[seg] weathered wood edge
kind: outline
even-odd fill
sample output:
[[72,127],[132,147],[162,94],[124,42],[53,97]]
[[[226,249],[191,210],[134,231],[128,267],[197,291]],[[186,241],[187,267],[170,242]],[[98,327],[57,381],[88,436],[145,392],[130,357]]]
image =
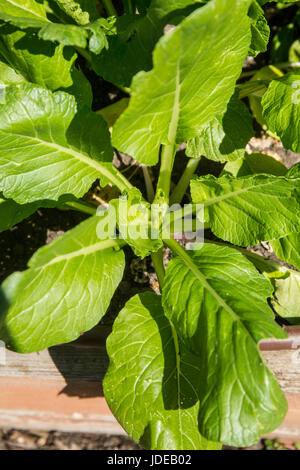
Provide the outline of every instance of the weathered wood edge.
[[[108,362],[105,350],[105,340],[111,328],[101,326],[84,335],[78,340],[68,345],[61,345],[33,355],[21,355],[7,351],[6,365],[0,363],[0,426],[30,429],[72,431],[117,434],[124,434],[123,430],[112,415],[104,399],[101,388],[101,380],[105,372]],[[289,408],[286,418],[280,427],[267,437],[277,437],[287,442],[300,441],[300,326],[286,327],[289,338],[283,341],[268,340],[259,343],[265,361],[274,373],[287,397]]]

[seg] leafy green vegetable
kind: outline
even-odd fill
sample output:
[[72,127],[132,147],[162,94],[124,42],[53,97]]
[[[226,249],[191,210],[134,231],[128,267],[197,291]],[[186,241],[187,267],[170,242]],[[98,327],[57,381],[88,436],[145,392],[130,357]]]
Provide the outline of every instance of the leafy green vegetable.
[[[114,415],[132,438],[146,448],[157,450],[199,450],[221,449],[223,444],[242,447],[255,443],[263,434],[273,431],[283,420],[288,405],[274,377],[264,363],[257,344],[265,338],[286,339],[286,335],[273,312],[283,317],[285,323],[299,323],[300,270],[300,163],[288,170],[282,163],[260,153],[249,155],[244,151],[254,132],[252,122],[255,117],[255,135],[265,131],[281,140],[285,147],[299,152],[300,76],[298,58],[299,5],[295,2],[275,2],[270,8],[265,0],[104,0],[1,0],[0,5],[0,232],[14,227],[40,207],[81,211],[87,219],[48,245],[41,247],[30,259],[26,271],[13,273],[0,285],[0,339],[13,351],[28,353],[73,340],[99,323],[105,314],[124,272],[125,258],[122,248],[127,244],[126,257],[151,257],[158,284],[148,258],[144,261],[153,289],[160,289],[161,296],[134,285],[137,295],[130,299],[115,320],[107,345],[110,363],[104,382],[104,395]],[[263,241],[269,242],[280,260],[264,259],[248,247]],[[115,298],[109,315],[120,302]]]
[[[154,67],[151,72],[138,74],[131,85],[132,96],[129,106],[114,126],[113,135],[113,145],[142,163],[153,165],[158,161],[158,151],[161,144],[176,144],[194,137],[199,133],[201,126],[225,110],[229,99],[233,93],[233,88],[248,50],[250,38],[249,21],[244,13],[249,3],[235,1],[230,10],[225,0],[217,0],[194,12],[175,29],[160,40],[154,51]],[[222,76],[218,73],[222,63]],[[196,53],[198,58],[195,63],[194,57]],[[168,67],[164,66],[168,62]]]
[[285,399],[271,373],[264,365],[256,344],[262,339],[270,337],[284,338],[285,334],[273,320],[274,316],[267,303],[267,298],[272,294],[272,287],[238,251],[229,248],[212,245],[206,245],[191,257],[181,247],[179,252],[180,256],[171,261],[167,267],[163,295],[163,304],[165,312],[187,348],[198,356],[198,372],[200,376],[200,400],[199,421],[200,431],[206,438],[233,445],[243,446],[250,442],[255,443],[261,434],[267,432],[278,425],[285,413],[286,408]]
[[191,190],[193,203],[202,204],[209,215],[210,226],[215,235],[222,239],[241,246],[255,245],[260,240],[273,240],[294,231],[300,230],[300,219],[294,215],[300,210],[299,192],[300,186],[300,178],[293,180],[283,177],[260,174],[258,175],[234,178],[228,175],[218,178],[209,175],[191,181]]
[[97,177],[102,177],[104,186],[108,178],[123,189],[122,178],[117,175],[110,162],[112,158],[112,150],[109,139],[109,134],[105,123],[101,116],[88,112],[78,112],[75,119],[76,103],[74,97],[62,92],[57,92],[53,95],[50,91],[27,84],[19,87],[8,87],[6,94],[6,103],[0,109],[0,163],[1,167],[0,188],[6,198],[13,197],[18,203],[26,203],[45,198],[57,200],[63,194],[72,194],[78,197],[83,195]]
[[15,273],[4,281],[1,288],[1,296],[7,305],[0,318],[0,334],[6,343],[7,347],[19,352],[27,353],[40,350],[59,343],[72,341],[78,337],[81,333],[90,329],[97,324],[108,308],[112,296],[122,277],[124,266],[124,256],[122,251],[113,250],[113,242],[109,240],[99,240],[96,233],[97,225],[102,222],[96,216],[90,218],[51,244],[38,250],[29,262],[29,269],[22,273]]
[[144,293],[131,299],[120,313],[114,325],[113,332],[107,342],[107,348],[110,359],[110,365],[103,384],[105,396],[112,411],[128,433],[145,448],[170,450],[221,449],[218,443],[208,442],[202,437],[198,429],[199,393],[201,375],[198,358],[183,347],[179,346],[176,333],[164,314],[159,297],[152,293]]

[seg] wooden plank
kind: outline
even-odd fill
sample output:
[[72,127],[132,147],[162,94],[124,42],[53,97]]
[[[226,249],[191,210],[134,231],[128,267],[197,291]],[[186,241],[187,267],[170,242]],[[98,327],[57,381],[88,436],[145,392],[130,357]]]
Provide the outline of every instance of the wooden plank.
[[88,432],[114,434],[124,434],[123,430],[112,415],[101,392],[100,385],[95,382],[69,382],[69,392],[64,380],[35,378],[2,378],[0,382],[0,427],[45,430],[56,430],[74,432]]
[[[101,327],[84,336],[77,342],[52,348],[38,353],[23,355],[7,351],[5,357],[1,356],[0,367],[0,426],[49,430],[54,429],[66,431],[74,431],[119,434],[125,433],[111,414],[103,396],[101,385],[108,363],[104,340],[109,330]],[[300,327],[288,327],[289,339],[284,341],[263,341],[260,346],[266,362],[275,375],[287,397],[289,405],[289,412],[284,422],[272,436],[283,438],[288,441],[300,440]]]

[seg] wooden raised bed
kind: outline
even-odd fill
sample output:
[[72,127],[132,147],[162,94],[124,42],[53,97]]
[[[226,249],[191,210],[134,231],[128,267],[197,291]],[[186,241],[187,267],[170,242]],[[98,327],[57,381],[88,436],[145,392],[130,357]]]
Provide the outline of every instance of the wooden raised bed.
[[[41,352],[28,355],[6,352],[6,363],[0,366],[0,427],[7,427],[44,430],[54,430],[120,434],[125,433],[110,412],[102,393],[101,382],[108,364],[105,348],[105,338],[110,330],[105,327],[97,327],[91,332],[84,335],[77,341],[68,345],[57,346]],[[285,420],[279,428],[270,436],[279,438],[286,442],[300,441],[300,327],[287,327],[290,339],[282,341],[265,340],[260,345],[265,361],[276,376],[288,400],[289,410]]]

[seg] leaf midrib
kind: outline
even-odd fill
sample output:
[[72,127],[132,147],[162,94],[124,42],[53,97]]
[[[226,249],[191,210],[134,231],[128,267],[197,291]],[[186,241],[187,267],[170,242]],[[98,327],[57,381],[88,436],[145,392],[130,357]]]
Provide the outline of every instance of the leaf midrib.
[[122,243],[112,239],[101,241],[89,246],[85,247],[67,254],[57,256],[48,262],[43,264],[37,265],[33,265],[31,269],[39,269],[44,268],[57,263],[61,261],[65,261],[81,256],[86,256],[95,252],[113,248],[120,248],[127,243],[124,242]]
[[[220,196],[207,200],[201,201],[201,205],[202,204],[207,207],[211,205],[215,204],[221,201],[238,195],[244,193],[249,192],[253,189],[260,188],[270,185],[274,184],[274,180],[259,184],[254,184],[245,188],[243,188],[239,190],[224,194]],[[287,179],[285,178],[281,178],[285,180]],[[205,186],[205,181],[203,183]],[[203,182],[199,182],[200,184]],[[217,184],[219,184],[218,181]]]
[[46,17],[40,15],[36,12],[29,9],[23,6],[18,4],[11,0],[6,0],[7,2],[16,7],[21,9],[43,20],[44,22],[48,22],[47,18],[44,18]]
[[53,142],[45,141],[37,137],[34,137],[1,130],[0,132],[4,134],[11,136],[16,136],[22,138],[27,138],[38,143],[55,149],[56,151],[68,154],[81,161],[91,167],[97,170],[111,182],[117,186],[121,191],[132,188],[131,184],[127,180],[117,173],[116,169],[116,175],[113,174],[113,171],[111,171],[99,162],[90,158],[79,152],[75,150],[70,147],[64,147],[60,145]]

